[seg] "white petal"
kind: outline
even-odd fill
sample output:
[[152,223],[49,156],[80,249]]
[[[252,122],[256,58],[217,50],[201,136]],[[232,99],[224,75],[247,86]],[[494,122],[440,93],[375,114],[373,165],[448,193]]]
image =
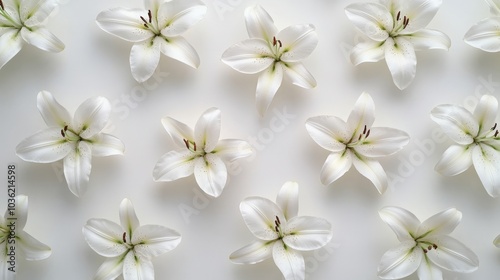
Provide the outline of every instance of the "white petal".
[[420,279],[439,280],[443,280],[442,273],[442,271],[436,265],[432,263],[426,255],[424,255],[424,259],[423,259],[421,264],[417,270],[417,274],[419,278]]
[[183,33],[202,19],[206,15],[207,8],[200,0],[185,0],[183,1],[173,1],[165,2],[159,7],[158,14],[158,24],[161,29],[162,34],[167,37],[174,37]]
[[194,173],[196,181],[202,190],[209,195],[214,197],[218,197],[222,192],[224,188],[227,181],[227,170],[226,166],[222,160],[216,155],[212,154],[207,154],[203,157],[199,157],[195,159],[194,164]]
[[195,126],[194,133],[194,138],[199,148],[203,148],[206,153],[211,153],[217,144],[220,136],[221,120],[221,113],[219,109],[215,108],[210,108],[203,113],[198,120]]
[[480,21],[476,24],[471,27],[466,33],[464,37],[464,41],[468,44],[476,48],[489,52],[496,52],[500,51],[500,17],[496,16],[498,17],[487,18]]
[[7,262],[8,260],[6,256],[2,256],[4,257],[0,258],[0,275],[1,279],[6,280],[16,280],[16,276],[17,272],[15,271],[13,272],[8,270],[8,269],[11,265]]
[[162,4],[166,1],[162,0],[144,0],[144,6],[146,10],[151,10],[152,12],[152,17],[155,18],[157,17],[157,12]]
[[115,155],[122,155],[124,152],[124,146],[123,142],[114,136],[104,133],[100,133],[94,137],[90,139],[92,146],[92,155],[97,157],[101,157]]
[[440,160],[436,165],[435,170],[441,174],[445,176],[454,176],[463,172],[469,168],[472,164],[472,150],[471,146],[451,145],[443,154]]
[[479,263],[477,255],[463,244],[454,238],[444,235],[434,236],[425,239],[426,241],[437,245],[437,249],[429,250],[427,257],[435,264],[440,267],[451,271],[463,273],[469,273],[477,270]]
[[233,263],[240,264],[254,264],[270,258],[272,253],[272,247],[274,244],[274,242],[262,241],[256,241],[252,243],[239,249],[231,254],[229,258]]
[[223,139],[218,141],[217,145],[212,152],[221,158],[225,162],[232,162],[238,159],[247,157],[251,156],[254,152],[251,145],[247,142],[243,140],[235,139]]
[[160,36],[155,38],[141,43],[137,43],[132,46],[130,57],[130,61],[131,71],[133,76],[136,81],[140,83],[144,82],[150,78],[154,73],[157,68],[160,60],[160,51],[163,39]]
[[273,258],[275,263],[282,273],[286,280],[301,280],[305,279],[305,264],[303,256],[298,252],[291,248],[285,247],[282,241],[278,241],[274,243],[273,250]]
[[452,140],[461,145],[467,145],[473,142],[479,131],[479,126],[472,113],[471,113],[464,108],[460,106],[446,104],[435,107],[431,112],[431,119],[441,126],[441,128]]
[[486,1],[490,7],[490,12],[495,15],[500,15],[500,0],[486,0]]
[[299,86],[303,88],[310,89],[316,87],[317,83],[315,79],[309,71],[305,68],[303,64],[298,62],[299,63],[289,63],[283,64],[284,73],[285,73],[287,77],[291,80],[293,84]]
[[155,40],[159,40],[161,42],[160,49],[163,54],[169,57],[179,61],[189,66],[194,68],[198,68],[200,64],[200,59],[198,54],[191,44],[184,38],[180,36],[176,37],[170,38],[159,37]]
[[297,183],[289,181],[284,184],[281,188],[277,196],[276,201],[277,204],[283,212],[284,216],[287,220],[294,217],[298,214],[299,203],[298,198],[299,191],[299,187]]
[[391,155],[401,150],[409,141],[409,135],[405,132],[397,129],[382,127],[375,127],[370,129],[370,133],[368,137],[358,145],[354,147],[357,153],[367,157],[381,157]]
[[165,154],[159,159],[154,168],[153,173],[153,177],[155,181],[172,181],[192,175],[194,171],[194,160],[197,156],[190,151],[186,149],[181,151],[171,151]]
[[92,137],[99,133],[105,128],[108,123],[109,118],[111,113],[111,106],[109,102],[106,98],[102,97],[94,97],[88,99],[79,106],[76,111],[73,121],[73,126],[74,132],[79,134],[80,137],[87,139]]
[[357,100],[355,104],[353,109],[348,117],[347,124],[350,130],[349,133],[352,137],[356,137],[364,131],[365,126],[369,129],[372,125],[375,119],[375,107],[374,102],[369,93],[363,92]]
[[348,6],[345,9],[346,14],[350,21],[362,32],[375,41],[381,42],[387,39],[393,27],[393,20],[392,16],[387,8],[377,3],[356,3]]
[[55,0],[47,0],[43,1],[37,0],[33,0],[31,1],[19,1],[20,6],[19,7],[19,13],[20,18],[24,23],[25,26],[30,27],[36,26],[41,24],[45,22],[45,21],[57,6],[59,1]]
[[147,10],[141,9],[135,9],[116,8],[104,11],[98,14],[96,21],[98,26],[104,31],[130,42],[140,42],[153,37],[155,35],[144,26],[144,22],[140,18],[141,16],[147,19]]
[[128,250],[126,246],[123,243],[122,237],[123,233],[123,228],[117,224],[113,222],[103,219],[90,219],[83,228],[82,231],[84,237],[89,246],[97,253],[105,257],[116,257],[124,253]]
[[135,244],[134,249],[135,251],[144,256],[155,257],[170,251],[176,247],[181,242],[181,238],[180,234],[176,231],[162,226],[156,225],[145,225],[136,229],[132,239],[132,243]]
[[472,158],[473,164],[478,175],[484,187],[490,196],[495,197],[500,196],[500,151],[496,150],[492,147],[488,145],[477,145],[472,152]]
[[331,240],[332,236],[331,224],[326,220],[321,218],[306,216],[299,216],[289,219],[284,230],[285,236],[282,241],[288,246],[295,250],[304,251],[315,250],[324,246]]
[[222,56],[222,60],[223,62],[237,71],[247,74],[254,74],[266,70],[275,60],[274,55],[269,47],[269,43],[259,38],[251,38],[243,41],[232,46],[225,51]]
[[473,114],[479,125],[479,134],[481,134],[492,129],[495,123],[495,120],[498,113],[498,100],[494,96],[488,95],[483,95],[475,109]]
[[339,152],[330,153],[325,162],[322,168],[320,177],[321,181],[324,185],[328,185],[332,183],[345,174],[349,170],[352,165],[353,160],[352,158],[352,154],[348,148],[347,150]]
[[493,243],[496,247],[500,247],[500,235],[499,235],[494,239]]
[[35,260],[40,260],[48,258],[51,254],[51,248],[36,239],[27,233],[23,231],[16,232],[16,243],[22,254],[26,258],[24,259],[32,261]]
[[133,205],[129,199],[125,198],[126,199],[123,199],[120,205],[119,212],[120,222],[122,227],[125,231],[126,235],[125,234],[125,239],[126,239],[128,243],[134,236],[133,237],[134,230],[140,226],[140,224],[134,209]]
[[[16,219],[16,230],[20,230],[24,229],[25,226],[27,221],[28,213],[28,203],[29,201],[28,196],[24,195],[17,195],[15,198],[16,202],[15,203],[15,207],[14,216],[10,215],[11,211],[12,210],[6,209],[4,216],[5,217],[15,217]],[[3,225],[4,221],[0,219],[0,225]]]
[[30,28],[30,30],[25,27],[21,28],[21,35],[25,41],[29,44],[34,46],[42,50],[50,52],[58,52],[62,51],[65,47],[64,43],[61,41],[53,34],[45,28],[41,27],[36,27]]
[[260,74],[257,85],[256,94],[256,98],[257,108],[261,116],[263,116],[267,110],[273,99],[282,82],[284,72],[281,63],[275,63],[266,70]]
[[64,166],[64,173],[68,186],[72,193],[78,197],[84,194],[88,186],[89,179],[91,170],[91,148],[86,142],[80,141],[76,150],[72,151],[65,157],[63,162]]
[[63,138],[61,134],[61,128],[53,127],[40,131],[33,135],[25,139],[16,146],[16,154],[22,159],[30,162],[45,163],[49,163],[57,161],[65,157],[74,149],[74,145]]
[[276,217],[278,217],[281,223],[285,223],[286,220],[280,208],[273,202],[265,198],[259,197],[250,197],[243,200],[240,204],[240,210],[245,223],[250,231],[259,239],[268,241],[275,240],[279,237],[275,229],[276,225],[275,222],[277,221]]
[[185,140],[194,141],[194,135],[193,131],[190,127],[185,124],[174,119],[169,117],[165,117],[160,120],[165,129],[175,143],[180,147],[186,148]]
[[259,38],[264,40],[268,42],[272,42],[273,37],[278,33],[278,31],[274,24],[273,20],[269,14],[261,6],[257,5],[250,7],[246,8],[245,13],[246,26],[248,34],[250,38]]
[[401,32],[408,34],[412,33],[426,27],[433,18],[438,11],[442,3],[442,0],[416,0],[414,1],[399,1],[402,3],[402,7],[401,16],[405,16],[409,19],[409,23],[405,29]]
[[124,280],[139,280],[154,279],[154,268],[152,262],[148,259],[138,254],[134,254],[132,249],[125,257],[123,265],[123,276]]
[[22,48],[23,44],[23,40],[17,29],[11,29],[0,36],[0,69],[18,53]]
[[350,53],[350,59],[353,65],[358,65],[365,62],[377,62],[383,59],[385,55],[384,46],[384,42],[372,41],[367,42],[361,42],[354,46]]
[[282,53],[281,60],[285,62],[297,62],[306,58],[311,54],[316,47],[318,43],[318,37],[314,26],[310,24],[305,24],[303,25],[296,25],[290,26],[286,28],[281,31],[276,35],[276,39],[279,40],[282,45],[280,49]]
[[403,242],[396,247],[392,248],[385,253],[382,258],[378,267],[378,276],[383,279],[398,279],[403,278],[410,275],[415,272],[420,265],[423,257],[423,251],[419,247],[415,247],[416,244],[414,240],[408,240]]
[[354,166],[362,175],[370,180],[376,187],[380,194],[384,193],[388,186],[388,181],[387,176],[383,168],[379,162],[365,157],[359,154],[353,153],[352,161]]
[[379,212],[381,219],[388,224],[390,228],[394,231],[397,236],[398,240],[402,242],[408,240],[413,240],[418,228],[420,224],[420,222],[416,216],[412,213],[405,209],[398,207],[383,207]]
[[428,50],[433,49],[437,49],[448,50],[451,45],[451,41],[449,37],[440,31],[428,29],[423,29],[417,32],[404,36],[404,38],[409,40],[413,45],[415,51]]
[[94,280],[110,280],[115,279],[122,274],[123,270],[123,257],[121,256],[117,256],[119,257],[115,257],[107,259],[98,269],[95,276],[94,275]]
[[450,233],[457,227],[460,222],[462,217],[462,213],[454,208],[452,208],[443,211],[432,216],[423,222],[419,227],[416,234],[416,238],[423,236],[445,235]]
[[349,142],[351,135],[349,129],[346,122],[339,118],[335,116],[318,116],[309,118],[306,122],[306,128],[308,132],[311,137],[317,144],[323,148],[332,152],[340,152],[345,151],[346,147],[345,143]]
[[387,39],[385,45],[385,54],[386,62],[392,75],[395,85],[401,90],[406,89],[413,80],[416,74],[416,66],[417,62],[414,48],[412,44],[407,40],[402,37],[398,37],[394,40],[391,38]]
[[69,112],[54,98],[50,92],[46,91],[40,91],[37,96],[37,107],[43,118],[45,122],[48,126],[57,126],[63,129],[65,125],[71,125],[71,116]]

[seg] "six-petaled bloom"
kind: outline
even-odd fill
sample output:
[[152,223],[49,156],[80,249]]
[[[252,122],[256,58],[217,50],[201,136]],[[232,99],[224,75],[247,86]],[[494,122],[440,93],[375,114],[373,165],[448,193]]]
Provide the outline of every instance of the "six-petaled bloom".
[[99,267],[94,279],[114,279],[123,274],[124,280],[141,279],[154,279],[154,270],[152,258],[163,254],[172,250],[181,242],[181,235],[176,231],[160,225],[140,225],[133,206],[129,199],[125,199],[121,202],[119,214],[121,226],[111,221],[104,219],[89,219],[82,230],[84,237],[88,244],[93,250],[108,259]]
[[313,140],[321,147],[331,152],[324,164],[321,171],[321,182],[326,185],[331,184],[349,170],[352,165],[364,176],[372,182],[380,193],[384,192],[388,185],[388,181],[386,173],[377,158],[391,155],[399,151],[409,142],[409,138],[408,134],[400,130],[384,127],[372,127],[375,118],[374,113],[375,108],[373,100],[369,94],[363,93],[358,99],[353,110],[349,116],[347,122],[335,116],[319,116],[309,118],[306,122],[306,127]]
[[215,108],[211,108],[204,112],[197,122],[194,130],[189,127],[185,124],[169,117],[166,117],[161,120],[164,127],[175,143],[182,148],[178,150],[171,151],[162,156],[154,167],[153,176],[155,181],[172,181],[189,176],[194,173],[196,181],[202,190],[210,196],[217,197],[221,194],[226,183],[228,174],[227,165],[238,159],[250,156],[253,152],[252,148],[246,141],[235,139],[225,139],[219,140],[221,124],[221,113],[219,109]]
[[42,50],[50,52],[60,52],[65,48],[64,44],[54,35],[48,29],[44,27],[45,23],[58,4],[58,0],[0,0],[0,69],[18,53],[22,48],[24,43],[32,45]]
[[407,210],[399,207],[385,207],[379,211],[380,216],[396,234],[398,239],[401,243],[395,247],[389,250],[383,255],[378,268],[378,276],[383,279],[398,279],[406,277],[412,274],[416,271],[420,280],[443,280],[441,269],[461,273],[469,273],[474,271],[478,268],[479,262],[476,254],[460,242],[452,237],[448,236],[458,225],[462,217],[461,212],[453,208],[441,212],[429,218],[421,223],[415,215]]
[[115,8],[101,12],[97,17],[97,23],[101,29],[124,40],[134,43],[130,55],[131,72],[136,81],[143,82],[151,77],[159,64],[161,53],[194,68],[199,66],[200,60],[196,51],[188,41],[181,35],[198,22],[205,16],[207,8],[200,0],[174,0],[170,1],[160,0],[144,0],[145,9]]
[[376,62],[385,58],[388,67],[392,75],[395,85],[400,89],[405,89],[415,77],[417,61],[415,51],[434,49],[448,50],[451,44],[449,37],[440,31],[425,28],[435,15],[442,4],[442,0],[379,0],[378,3],[357,3],[347,6],[345,10],[347,16],[354,25],[358,29],[368,37],[367,41],[359,43],[352,49],[350,56],[352,62],[355,66],[365,62]]
[[482,50],[488,52],[500,52],[500,0],[486,0],[486,1],[490,7],[490,10],[493,15],[494,16],[483,19],[470,28],[466,33],[464,37],[464,41],[468,44],[474,47]]
[[317,86],[314,78],[304,66],[301,61],[309,56],[318,44],[317,34],[313,25],[307,24],[290,26],[279,32],[269,14],[260,6],[254,6],[245,9],[245,15],[247,31],[250,38],[232,46],[223,53],[222,61],[239,72],[247,74],[254,74],[262,72],[259,77],[256,90],[256,103],[260,115],[264,115],[282,82],[285,74],[295,85],[309,89]]
[[499,132],[500,128],[495,120],[498,112],[498,102],[496,98],[490,95],[483,95],[480,100],[473,113],[460,106],[448,104],[440,105],[434,108],[431,112],[431,117],[456,144],[450,146],[444,153],[442,157],[435,167],[436,171],[445,176],[453,176],[463,172],[473,165],[484,187],[490,196],[495,197],[500,196],[500,137]]
[[111,111],[111,106],[108,100],[103,97],[89,98],[76,109],[73,119],[67,110],[56,101],[52,94],[46,91],[41,91],[37,97],[37,107],[48,127],[23,140],[16,148],[16,152],[19,157],[26,161],[40,163],[51,163],[63,159],[64,173],[68,186],[74,195],[79,196],[84,194],[88,185],[91,169],[91,162],[92,156],[101,157],[99,156],[121,155],[124,151],[124,145],[119,139],[102,131],[108,123]]
[[268,199],[260,197],[248,197],[240,203],[240,210],[245,223],[258,240],[234,252],[230,256],[231,261],[238,264],[254,264],[272,257],[275,263],[287,280],[305,279],[305,263],[301,251],[309,251],[321,248],[331,241],[332,235],[331,225],[326,219],[308,216],[298,216],[298,184],[294,182],[286,182],[279,192],[275,203]]

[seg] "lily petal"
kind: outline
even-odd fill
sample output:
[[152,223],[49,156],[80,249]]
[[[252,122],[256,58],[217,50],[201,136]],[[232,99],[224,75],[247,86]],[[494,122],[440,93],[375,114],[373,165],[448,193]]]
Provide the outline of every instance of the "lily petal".
[[217,145],[212,152],[221,158],[225,162],[229,163],[241,158],[250,157],[254,152],[251,145],[247,142],[242,140],[234,139],[223,139],[218,141]]
[[363,92],[357,100],[355,104],[353,109],[348,117],[347,124],[351,131],[348,133],[353,137],[358,137],[359,134],[361,134],[365,127],[370,128],[375,120],[375,106],[372,98],[369,93]]
[[365,62],[377,62],[384,59],[385,55],[384,46],[384,42],[372,41],[367,42],[363,42],[356,44],[350,53],[350,59],[353,65],[357,66],[358,65]]
[[276,217],[278,217],[281,222],[285,222],[286,219],[281,210],[275,203],[265,198],[259,197],[250,197],[243,200],[240,204],[240,210],[245,223],[250,231],[259,239],[267,241],[275,240],[279,237],[275,230],[275,226]]
[[451,45],[451,40],[447,35],[440,31],[428,29],[423,29],[416,32],[404,36],[404,38],[408,39],[413,45],[415,51],[427,50],[434,49],[448,50]]
[[61,128],[57,127],[51,127],[38,132],[20,142],[16,148],[16,154],[22,159],[30,162],[45,163],[49,163],[57,161],[67,156],[74,148],[74,144],[65,140],[61,134]]
[[442,271],[434,264],[432,262],[425,254],[423,259],[422,262],[417,270],[417,274],[419,279],[443,280]]
[[27,233],[23,231],[16,232],[16,243],[22,254],[25,256],[26,260],[32,261],[36,260],[40,260],[48,258],[51,254],[51,248],[36,239]]
[[130,63],[132,75],[136,81],[140,83],[144,82],[150,78],[154,73],[159,63],[160,59],[162,40],[164,40],[160,37],[156,37],[156,38],[145,41],[141,43],[137,43],[133,45],[131,50],[130,57]]
[[161,119],[161,122],[167,132],[174,142],[180,147],[184,147],[186,146],[184,141],[186,140],[190,141],[194,141],[194,135],[193,131],[190,127],[185,124],[174,119],[169,117],[165,117]]
[[223,62],[237,71],[247,74],[253,74],[261,72],[271,66],[275,62],[274,56],[269,47],[269,43],[259,38],[252,38],[243,41],[232,46],[225,51],[222,56],[222,60]]
[[125,148],[123,142],[116,137],[105,133],[100,133],[90,139],[92,145],[92,155],[96,157],[101,157],[115,155],[122,155]]
[[454,208],[452,208],[443,211],[432,216],[423,222],[419,227],[416,234],[416,238],[423,236],[445,235],[450,233],[457,227],[460,222],[462,217],[462,213]]
[[150,279],[154,279],[154,268],[152,262],[148,259],[144,257],[139,254],[134,254],[134,250],[130,250],[128,254],[124,257],[124,265],[123,276],[124,280],[137,280]]
[[245,10],[245,14],[246,26],[248,34],[250,38],[258,38],[262,39],[267,42],[271,42],[273,38],[278,32],[273,20],[269,14],[259,5],[249,7]]
[[0,69],[18,53],[22,48],[23,44],[23,40],[17,29],[12,28],[5,32],[0,38]]
[[272,247],[274,244],[274,242],[264,241],[259,240],[252,243],[239,249],[231,254],[229,258],[233,263],[240,264],[253,264],[258,263],[271,257],[272,251]]
[[283,67],[281,63],[275,63],[266,70],[260,74],[257,85],[256,94],[256,98],[257,108],[260,115],[263,116],[267,110],[273,99],[282,82],[284,72]]
[[194,160],[194,173],[196,181],[202,190],[209,195],[214,197],[218,197],[222,192],[224,188],[227,181],[227,170],[226,166],[222,160],[217,156],[213,154],[207,154],[203,157],[199,157]]
[[154,225],[144,225],[136,229],[132,238],[132,244],[138,244],[134,246],[134,250],[140,254],[147,257],[155,257],[170,251],[176,247],[181,242],[181,238],[180,234],[176,231],[162,226]]
[[190,151],[186,149],[181,151],[171,151],[165,154],[159,159],[154,168],[153,173],[153,177],[155,181],[172,181],[192,175],[194,171],[194,159],[197,157]]
[[492,14],[496,15],[500,15],[500,1],[498,0],[485,0],[490,7],[490,10]]
[[409,141],[409,135],[405,132],[397,129],[382,127],[375,127],[370,129],[370,134],[361,144],[354,147],[355,151],[360,154],[366,157],[381,157],[391,155],[401,150]]
[[494,125],[498,110],[498,100],[494,96],[488,95],[483,95],[480,100],[475,109],[473,114],[479,125],[479,134],[492,130],[493,125]]
[[108,280],[115,279],[123,273],[123,257],[119,256],[107,259],[104,262],[98,269],[95,276],[94,275],[94,280]]
[[452,140],[461,145],[468,145],[473,143],[474,139],[478,134],[479,130],[479,126],[472,113],[460,106],[446,104],[435,107],[431,112],[431,116],[432,120],[439,124],[441,128]]
[[[14,214],[15,214],[16,222],[16,228],[18,231],[24,229],[25,226],[27,221],[28,213],[28,197],[25,195],[17,195],[15,198],[16,202]],[[6,211],[4,217],[12,217],[11,212],[12,214],[12,210],[6,209]]]
[[296,216],[289,220],[288,221],[284,230],[285,236],[282,241],[288,246],[295,250],[304,251],[316,250],[326,245],[331,240],[332,236],[331,224],[326,220],[321,218],[306,216]]
[[499,36],[500,28],[499,26],[500,22],[500,16],[495,17],[487,18],[480,21],[476,24],[471,27],[466,33],[464,37],[464,41],[468,44],[474,47],[482,50],[488,52],[496,52],[500,51],[500,34]]
[[80,137],[86,139],[90,138],[102,131],[107,124],[111,113],[111,106],[109,102],[106,98],[102,97],[95,97],[93,98],[89,98],[78,107],[75,113],[73,121],[73,128],[75,133],[79,134]]
[[279,240],[274,243],[273,250],[273,258],[275,263],[282,273],[285,279],[301,280],[305,279],[305,264],[303,256],[298,252],[291,248],[285,247],[283,241]]
[[475,146],[472,152],[472,158],[473,164],[478,175],[484,187],[490,196],[494,197],[498,197],[500,194],[500,152],[496,150],[492,147],[487,145],[480,145]]
[[379,162],[375,160],[370,159],[358,154],[353,153],[352,161],[354,166],[358,171],[361,174],[372,182],[378,190],[380,194],[384,193],[388,186],[388,181],[387,176],[383,168]]
[[144,27],[144,23],[140,17],[143,16],[147,16],[147,10],[141,9],[114,8],[114,9],[107,10],[99,13],[96,19],[97,25],[103,30],[108,33],[116,36],[124,40],[135,43],[143,41],[153,37],[154,35],[150,30]]
[[401,4],[402,16],[404,15],[410,19],[409,23],[405,29],[400,33],[407,34],[413,33],[427,26],[434,17],[438,11],[442,3],[442,0],[417,0],[415,1],[397,1],[405,4]]
[[167,56],[183,63],[193,68],[198,68],[200,64],[200,59],[198,54],[191,44],[184,38],[180,36],[170,38],[158,37],[157,38],[161,43],[160,47],[161,53]]
[[65,47],[64,43],[61,41],[53,34],[47,29],[43,27],[33,27],[29,29],[24,26],[21,30],[21,35],[24,40],[29,44],[34,46],[42,50],[50,52],[61,52]]
[[421,263],[423,256],[423,251],[419,248],[414,246],[416,245],[415,240],[409,240],[401,242],[397,247],[395,247],[389,250],[383,255],[378,268],[378,276],[383,279],[398,279],[406,277],[410,275],[416,271]]
[[283,66],[284,72],[288,78],[292,81],[293,84],[303,88],[310,89],[316,87],[317,83],[315,79],[310,72],[306,69],[302,63],[298,62],[294,63],[290,63],[282,64]]
[[441,174],[445,176],[454,176],[463,172],[469,168],[472,164],[472,150],[471,146],[451,145],[443,154],[440,160],[436,165],[435,170]]
[[16,280],[16,271],[13,272],[8,270],[8,269],[10,266],[11,265],[7,263],[7,259],[8,258],[4,257],[0,259],[0,275],[1,279],[10,280]]
[[393,30],[393,19],[388,9],[379,3],[356,3],[347,6],[345,9],[346,14],[349,19],[357,28],[371,39],[376,41],[381,42],[387,39],[389,35],[388,31]]
[[463,273],[469,273],[477,270],[479,263],[477,255],[463,244],[454,238],[444,235],[439,235],[426,238],[427,241],[433,244],[437,244],[437,249],[431,250],[427,253],[427,257],[436,265],[447,270]]
[[47,0],[45,1],[24,1],[20,2],[19,12],[19,16],[23,21],[26,26],[31,27],[35,25],[38,25],[46,20],[52,12],[58,5],[58,0]]
[[378,212],[382,220],[387,223],[397,236],[398,240],[402,242],[409,240],[413,240],[413,236],[417,233],[418,227],[420,226],[420,222],[416,216],[412,213],[405,209],[398,207],[384,207]]
[[124,239],[129,240],[134,238],[133,234],[136,228],[138,228],[140,225],[139,221],[135,212],[133,205],[129,199],[125,198],[126,199],[123,199],[120,205],[119,212],[120,222],[122,227],[125,231],[126,235]]
[[402,90],[409,86],[413,80],[416,74],[416,68],[417,62],[414,48],[411,42],[403,37],[399,36],[394,39],[388,38],[385,44],[385,54],[386,62],[392,75],[395,85],[401,90]]
[[221,113],[219,109],[215,108],[210,108],[203,113],[198,120],[195,126],[194,133],[194,137],[195,141],[199,147],[203,149],[207,153],[211,153],[217,144],[220,136],[221,120]]
[[82,141],[80,141],[78,146],[75,150],[70,152],[64,159],[63,163],[64,167],[64,173],[68,186],[72,193],[78,197],[84,194],[87,188],[89,180],[91,169],[91,149],[90,145]]
[[496,247],[500,247],[500,235],[499,235],[494,239],[493,243]]
[[206,15],[207,7],[201,1],[195,0],[187,0],[183,1],[173,1],[165,2],[159,7],[158,14],[158,24],[161,29],[162,34],[167,37],[174,37],[178,36],[200,21]]
[[346,122],[339,118],[335,116],[318,116],[307,119],[306,124],[306,128],[308,132],[311,137],[318,145],[327,150],[333,152],[341,152],[345,150],[347,146],[343,143],[347,143],[351,137],[350,133],[349,128]]
[[314,25],[310,24],[305,24],[301,25],[296,25],[290,26],[286,28],[281,31],[276,35],[276,39],[279,39],[282,44],[282,53],[281,60],[285,62],[297,62],[306,58],[311,54],[316,47],[318,43],[318,37]]
[[322,168],[320,177],[321,181],[324,185],[328,185],[332,183],[345,174],[349,170],[352,165],[353,159],[352,153],[348,149],[342,152],[336,152],[330,153],[325,162]]
[[123,228],[114,222],[103,219],[90,219],[83,228],[82,231],[84,237],[89,246],[96,252],[100,255],[107,257],[116,257],[121,255],[125,253],[128,249],[123,243],[122,237],[123,233]]
[[70,125],[72,120],[70,113],[59,103],[57,101],[50,92],[46,91],[40,91],[37,96],[37,105],[38,109],[42,116],[45,122],[49,126],[57,126],[60,128],[64,128],[65,125]]
[[298,215],[299,202],[298,200],[299,188],[297,182],[286,182],[281,188],[277,196],[276,201],[277,205],[279,206],[283,213],[285,218],[288,220]]

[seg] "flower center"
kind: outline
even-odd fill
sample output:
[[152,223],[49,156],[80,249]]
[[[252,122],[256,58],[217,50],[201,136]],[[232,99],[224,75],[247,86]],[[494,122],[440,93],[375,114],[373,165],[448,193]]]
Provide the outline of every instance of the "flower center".
[[401,11],[398,11],[396,18],[396,22],[395,20],[393,27],[393,31],[391,33],[392,36],[397,36],[399,32],[400,32],[405,29],[408,25],[410,20],[410,18],[405,15],[406,16],[401,17]]
[[61,133],[62,137],[63,137],[68,141],[73,142],[80,141],[82,138],[77,134],[75,132],[68,128],[68,125],[65,125],[63,129],[61,129]]
[[351,139],[351,142],[346,146],[350,147],[353,147],[361,144],[369,137],[371,130],[366,127],[368,126],[364,125],[364,128],[362,133],[360,133],[357,139],[355,138]]
[[276,60],[279,60],[280,58],[280,50],[283,46],[281,40],[276,39],[275,35],[273,38],[273,51],[276,57]]
[[278,234],[279,235],[278,239],[282,239],[284,236],[283,232],[281,228],[281,224],[280,220],[278,216],[276,216],[275,223],[275,230]]
[[126,232],[124,232],[122,238],[123,243],[127,246],[128,249],[131,249],[135,246],[132,244],[127,242],[127,236]]

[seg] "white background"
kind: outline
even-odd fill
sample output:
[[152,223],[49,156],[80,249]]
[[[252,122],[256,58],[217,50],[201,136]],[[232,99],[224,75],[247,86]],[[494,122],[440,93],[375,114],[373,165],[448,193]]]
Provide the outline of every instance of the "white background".
[[[417,74],[411,86],[402,92],[395,87],[384,62],[352,66],[347,57],[348,51],[360,38],[344,13],[344,7],[356,1],[333,0],[209,0],[206,18],[184,35],[200,54],[201,66],[196,70],[163,56],[157,76],[144,85],[137,84],[131,75],[128,61],[131,45],[100,30],[94,22],[99,11],[115,7],[144,7],[141,0],[76,1],[65,0],[50,20],[49,27],[67,46],[61,54],[49,54],[28,45],[0,71],[0,123],[1,127],[0,172],[6,174],[8,162],[17,164],[18,192],[29,196],[29,217],[25,230],[52,248],[52,257],[39,262],[18,261],[18,279],[91,279],[104,259],[89,248],[81,233],[82,227],[89,218],[105,218],[119,223],[118,210],[121,200],[126,197],[131,199],[142,224],[159,224],[178,230],[182,235],[182,242],[176,249],[154,260],[156,279],[281,279],[281,275],[271,259],[255,265],[234,265],[228,259],[230,253],[254,240],[241,218],[238,205],[246,197],[256,195],[274,199],[282,184],[289,180],[298,181],[300,188],[300,215],[320,216],[330,221],[334,232],[332,243],[316,253],[305,253],[308,279],[375,279],[379,260],[384,252],[398,243],[395,235],[378,216],[378,209],[388,205],[401,206],[413,212],[422,220],[444,209],[455,207],[464,213],[462,222],[452,234],[476,252],[480,260],[480,269],[469,275],[446,274],[446,279],[495,279],[500,271],[500,251],[491,243],[500,230],[500,200],[487,196],[473,168],[456,177],[446,178],[433,171],[434,165],[451,142],[439,135],[439,128],[428,117],[433,106],[445,103],[462,104],[471,110],[481,94],[489,93],[500,98],[500,54],[488,54],[466,45],[462,39],[469,27],[490,13],[485,1],[445,1],[429,27],[443,31],[450,36],[453,45],[449,51],[419,52]],[[108,98],[113,105],[112,125],[109,130],[126,144],[125,156],[94,158],[89,189],[83,197],[77,198],[68,189],[61,172],[61,164],[37,164],[24,162],[15,155],[15,147],[23,139],[46,127],[36,108],[36,95],[41,90],[49,90],[71,113],[87,98],[99,95]],[[279,29],[298,23],[313,23],[317,28],[320,44],[304,63],[319,82],[314,90],[305,90],[284,82],[265,117],[258,117],[254,99],[257,76],[238,73],[220,62],[221,54],[231,45],[247,38],[243,14],[245,7],[259,3],[270,13]],[[330,186],[323,186],[319,180],[320,169],[328,153],[313,142],[304,127],[306,118],[322,114],[333,115],[346,119],[356,100],[363,91],[369,92],[375,101],[377,118],[374,125],[398,128],[410,133],[412,140],[399,154],[381,160],[393,180],[386,194],[380,195],[372,184],[353,169]],[[159,120],[167,115],[193,126],[202,112],[214,105],[222,110],[222,138],[256,139],[256,157],[240,161],[222,195],[215,200],[203,197],[193,177],[169,183],[154,183],[151,171],[161,155],[175,148]],[[6,175],[1,175],[4,192],[0,192],[0,208],[5,209],[7,200]],[[294,117],[280,121],[279,116],[283,111]],[[191,217],[179,209],[191,210]],[[418,279],[414,274],[406,279]]]

